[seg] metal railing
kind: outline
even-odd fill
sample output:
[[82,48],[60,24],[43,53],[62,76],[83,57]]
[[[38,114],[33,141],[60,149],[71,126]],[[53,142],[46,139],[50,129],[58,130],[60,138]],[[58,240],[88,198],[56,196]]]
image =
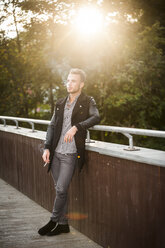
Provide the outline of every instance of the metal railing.
[[[144,129],[131,128],[123,127],[110,126],[102,125],[95,125],[94,127],[90,128],[89,129],[87,133],[87,143],[91,143],[89,130],[102,131],[111,132],[120,133],[127,137],[129,140],[129,144],[128,148],[123,148],[126,150],[132,151],[139,150],[133,146],[133,137],[131,134],[148,136],[165,138],[165,131],[161,131]],[[35,132],[34,125],[35,124],[49,125],[50,121],[44,120],[33,119],[25,118],[14,117],[4,116],[0,116],[0,118],[3,122],[5,127],[6,125],[6,121],[9,120],[13,121],[17,124],[16,125],[17,130],[19,127],[18,122],[25,122],[30,124],[32,128],[32,132]]]
[[35,132],[34,125],[35,124],[40,124],[49,125],[50,121],[44,120],[33,119],[27,118],[12,117],[6,116],[0,116],[0,119],[3,120],[4,124],[5,127],[6,125],[6,120],[10,120],[15,122],[16,123],[16,127],[17,129],[19,128],[18,121],[23,122],[29,123],[30,124],[32,128],[32,132]]

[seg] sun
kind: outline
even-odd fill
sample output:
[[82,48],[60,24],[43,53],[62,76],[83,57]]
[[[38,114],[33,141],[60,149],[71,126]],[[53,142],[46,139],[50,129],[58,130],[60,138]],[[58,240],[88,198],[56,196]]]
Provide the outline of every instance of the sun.
[[79,10],[75,18],[74,23],[76,28],[78,32],[84,35],[93,35],[100,32],[103,28],[103,17],[101,13],[98,9],[90,7],[86,7],[79,9]]

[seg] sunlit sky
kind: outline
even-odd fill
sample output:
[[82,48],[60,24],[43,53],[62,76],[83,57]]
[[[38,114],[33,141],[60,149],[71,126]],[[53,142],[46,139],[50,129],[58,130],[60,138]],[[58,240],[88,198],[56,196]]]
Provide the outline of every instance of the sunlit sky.
[[[70,22],[78,33],[83,36],[89,36],[98,34],[99,35],[109,23],[113,23],[116,22],[115,18],[118,13],[116,12],[111,13],[107,13],[106,16],[101,12],[101,8],[99,8],[99,6],[102,2],[102,0],[99,0],[97,6],[93,6],[91,5],[82,7],[77,10],[76,11],[71,9],[70,12],[69,20]],[[16,35],[16,30],[15,28],[13,14],[12,15],[13,10],[13,6],[10,4],[8,7],[8,11],[9,15],[8,16],[5,20],[0,26],[0,30],[5,30],[6,34],[9,38],[14,38]],[[31,18],[37,15],[35,15],[30,11],[27,13],[24,12],[22,17],[22,10],[20,8],[16,7],[15,11],[16,15],[18,30],[20,31],[24,31],[22,22],[22,18],[25,20],[26,23],[30,23]],[[41,20],[45,20],[45,22],[48,18],[48,15],[44,15],[38,15],[38,17]],[[3,7],[1,6],[0,5],[1,14],[6,15],[6,13],[2,11]],[[66,15],[62,17],[62,19],[67,21],[67,19]],[[127,17],[131,20],[131,15]]]
[[82,34],[83,35],[92,35],[99,32],[103,29],[104,23],[104,19],[103,15],[99,10],[99,9],[88,7],[83,7],[85,8],[80,8],[75,17],[73,23],[76,27],[78,32]]

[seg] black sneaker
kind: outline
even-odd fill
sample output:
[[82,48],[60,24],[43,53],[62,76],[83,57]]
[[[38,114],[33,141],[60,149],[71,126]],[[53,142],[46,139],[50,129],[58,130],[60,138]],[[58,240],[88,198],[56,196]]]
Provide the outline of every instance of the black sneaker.
[[55,228],[56,224],[56,222],[53,222],[51,219],[47,224],[38,230],[38,233],[43,236],[44,235],[45,235],[51,231],[51,230]]
[[58,224],[54,229],[46,234],[47,236],[51,236],[58,235],[62,233],[69,233],[70,231],[69,225],[68,224],[62,225],[63,224]]

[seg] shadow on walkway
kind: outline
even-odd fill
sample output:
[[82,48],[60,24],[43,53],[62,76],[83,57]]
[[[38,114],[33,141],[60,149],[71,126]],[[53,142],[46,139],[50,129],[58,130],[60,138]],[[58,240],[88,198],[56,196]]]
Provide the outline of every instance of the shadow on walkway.
[[71,232],[68,234],[63,234],[56,236],[52,237],[44,236],[40,236],[37,231],[42,226],[49,221],[50,217],[50,213],[46,210],[5,182],[0,178],[0,247],[3,248],[52,248],[101,248],[101,247],[71,227]]

